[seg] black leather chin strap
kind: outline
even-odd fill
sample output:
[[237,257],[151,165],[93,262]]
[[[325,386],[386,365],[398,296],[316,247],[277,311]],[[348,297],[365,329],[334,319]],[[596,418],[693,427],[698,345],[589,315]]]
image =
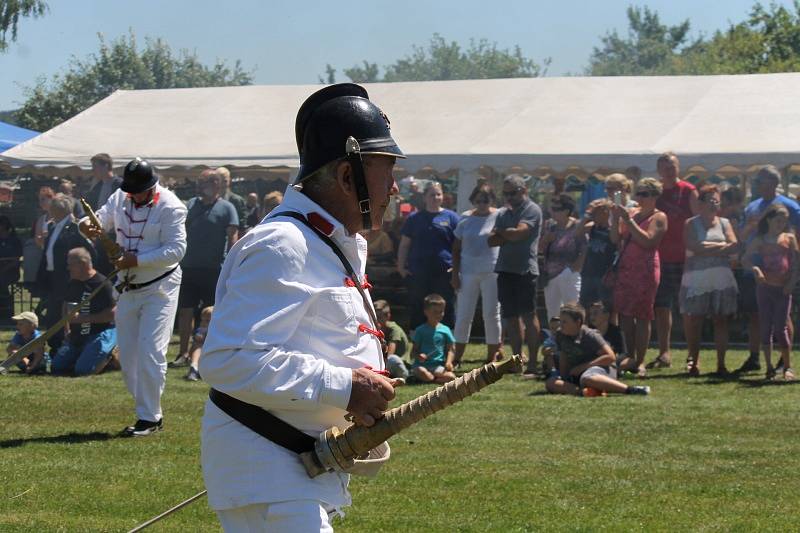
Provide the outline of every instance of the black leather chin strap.
[[368,230],[372,229],[371,213],[371,208],[368,189],[364,172],[363,163],[360,147],[358,141],[353,137],[348,137],[346,144],[346,160],[350,165],[353,172],[354,182],[356,190],[358,207],[362,217],[362,225],[364,230]]

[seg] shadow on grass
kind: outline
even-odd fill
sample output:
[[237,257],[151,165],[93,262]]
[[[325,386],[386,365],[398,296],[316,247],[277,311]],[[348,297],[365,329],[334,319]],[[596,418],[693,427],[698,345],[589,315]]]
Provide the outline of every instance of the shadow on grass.
[[74,432],[61,435],[13,439],[0,441],[0,448],[12,448],[34,443],[55,443],[78,444],[87,442],[104,441],[121,438],[120,435],[101,432],[77,433]]
[[763,379],[757,380],[744,380],[740,381],[739,386],[745,388],[760,388],[764,387],[787,386],[796,385],[800,383],[800,381],[794,381],[774,380],[770,381]]

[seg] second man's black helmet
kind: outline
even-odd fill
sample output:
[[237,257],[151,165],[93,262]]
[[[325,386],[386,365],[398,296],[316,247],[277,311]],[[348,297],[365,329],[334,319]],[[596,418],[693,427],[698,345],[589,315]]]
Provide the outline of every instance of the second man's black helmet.
[[296,119],[295,132],[300,160],[300,169],[295,183],[302,182],[328,163],[339,160],[348,161],[353,171],[358,205],[364,229],[371,229],[371,209],[368,190],[361,156],[365,154],[383,155],[404,158],[404,154],[391,136],[388,117],[369,99],[367,91],[361,86],[349,82],[326,87],[312,94],[300,107]]
[[124,169],[123,180],[120,187],[125,193],[135,194],[143,192],[155,186],[158,180],[158,176],[151,164],[147,161],[138,157],[129,162]]

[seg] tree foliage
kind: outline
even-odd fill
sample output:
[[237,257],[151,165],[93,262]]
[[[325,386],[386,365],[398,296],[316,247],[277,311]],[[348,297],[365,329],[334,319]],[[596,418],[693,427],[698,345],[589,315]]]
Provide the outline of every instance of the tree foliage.
[[150,89],[250,85],[254,79],[252,73],[244,70],[238,60],[231,67],[219,59],[212,67],[202,64],[196,53],[182,50],[175,55],[169,45],[160,39],[146,39],[144,49],[138,49],[135,34],[131,33],[109,43],[99,34],[100,46],[99,51],[84,60],[74,58],[66,72],[55,76],[49,81],[41,79],[32,87],[26,88],[26,101],[16,113],[17,124],[38,131],[45,131],[84,110],[119,89]]
[[[464,48],[455,41],[447,42],[440,34],[434,34],[426,48],[414,45],[411,54],[384,67],[382,77],[377,63],[364,61],[359,65],[343,69],[344,74],[352,81],[357,83],[376,82],[425,81],[442,80],[535,77],[543,74],[543,66],[531,59],[524,56],[519,46],[509,49],[499,49],[496,43],[490,43],[487,39],[471,40],[469,46]],[[335,69],[329,64],[326,70],[327,78],[320,77],[320,81],[335,82]],[[545,69],[551,60],[547,59],[543,63]]]
[[690,23],[688,19],[674,26],[668,26],[662,23],[658,13],[647,8],[631,7],[627,8],[628,26],[628,37],[621,37],[615,29],[601,38],[602,46],[594,48],[589,61],[588,74],[596,76],[641,75],[668,74],[673,67],[675,58],[688,53],[700,45],[701,39],[689,40]]
[[0,0],[0,52],[6,51],[8,44],[10,35],[10,41],[17,41],[18,22],[21,17],[35,17],[43,16],[48,9],[46,2],[42,0]]
[[690,25],[688,19],[672,27],[661,23],[658,13],[647,8],[629,8],[627,12],[629,29],[627,38],[622,38],[615,32],[607,33],[601,40],[602,45],[593,49],[587,70],[589,75],[654,75],[731,74],[800,71],[800,2],[795,0],[792,9],[773,3],[768,6],[756,2],[745,21],[730,24],[726,29],[716,31],[710,38],[698,37],[689,39]]

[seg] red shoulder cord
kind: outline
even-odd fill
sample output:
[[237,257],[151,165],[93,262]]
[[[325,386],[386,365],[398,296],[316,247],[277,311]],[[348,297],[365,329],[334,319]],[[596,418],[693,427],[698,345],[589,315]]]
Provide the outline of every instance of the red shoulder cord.
[[[374,287],[369,281],[367,276],[365,274],[363,284],[361,284],[361,288],[365,290],[370,290]],[[349,277],[344,278],[344,283],[346,287],[357,287],[355,280],[354,280]]]
[[385,377],[391,377],[389,371],[387,370],[376,370],[370,366],[366,364],[363,368],[370,370]]

